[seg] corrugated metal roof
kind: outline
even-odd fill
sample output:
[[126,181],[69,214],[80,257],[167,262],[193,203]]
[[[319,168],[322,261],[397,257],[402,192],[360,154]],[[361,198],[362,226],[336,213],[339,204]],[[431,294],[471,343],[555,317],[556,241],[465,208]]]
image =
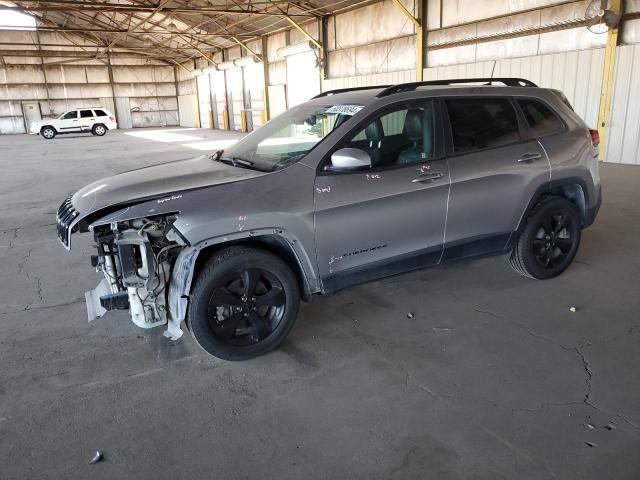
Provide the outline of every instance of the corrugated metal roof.
[[144,55],[181,61],[236,45],[234,37],[244,41],[287,28],[291,28],[290,18],[298,23],[313,22],[323,16],[366,4],[371,1],[330,0],[294,1],[240,0],[236,1],[220,0],[163,0],[156,5],[128,0],[90,0],[86,1],[64,0],[2,0],[0,5],[38,17],[41,31],[57,31],[84,38],[106,50],[112,48],[129,48]]

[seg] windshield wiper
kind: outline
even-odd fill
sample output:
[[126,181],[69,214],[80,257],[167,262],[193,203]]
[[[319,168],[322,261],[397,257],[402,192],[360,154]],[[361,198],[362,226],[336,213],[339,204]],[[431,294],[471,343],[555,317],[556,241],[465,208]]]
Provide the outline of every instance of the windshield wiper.
[[214,154],[208,157],[214,161],[219,161],[223,163],[229,164],[235,167],[246,168],[252,168],[255,162],[245,159],[237,157],[221,157],[225,150],[217,150]]
[[236,157],[221,157],[216,160],[224,163],[229,164],[235,167],[242,168],[253,169],[254,162],[244,159]]
[[220,161],[221,157],[224,152],[223,148],[218,150],[213,153],[214,154],[209,155],[209,159],[215,161]]

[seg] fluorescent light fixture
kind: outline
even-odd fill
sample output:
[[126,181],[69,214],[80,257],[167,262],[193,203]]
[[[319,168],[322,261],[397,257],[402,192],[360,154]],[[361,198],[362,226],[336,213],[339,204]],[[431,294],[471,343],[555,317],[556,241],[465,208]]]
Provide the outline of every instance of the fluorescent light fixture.
[[296,44],[279,48],[277,51],[277,55],[281,57],[286,57],[297,54],[311,51],[315,48],[311,42],[304,42]]
[[236,66],[234,62],[232,61],[226,61],[228,62],[223,62],[218,64],[217,66],[218,70],[226,70],[232,68],[233,68]]
[[253,55],[248,55],[238,59],[234,62],[236,66],[242,67],[243,66],[248,66],[257,63],[257,61]]

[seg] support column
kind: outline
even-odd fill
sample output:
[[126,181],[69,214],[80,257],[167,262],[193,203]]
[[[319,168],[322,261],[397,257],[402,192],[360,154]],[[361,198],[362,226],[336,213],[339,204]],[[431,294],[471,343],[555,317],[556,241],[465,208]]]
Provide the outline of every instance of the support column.
[[327,78],[328,62],[328,44],[329,46],[328,37],[328,26],[329,16],[323,16],[319,21],[319,29],[321,42],[323,47],[320,51],[319,57],[320,59],[321,90],[321,92],[324,91],[324,82]]
[[269,82],[268,53],[268,44],[267,37],[265,34],[262,38],[262,52],[263,74],[263,100],[264,108],[262,116],[262,120],[263,126],[270,118],[270,111],[268,90]]
[[[599,151],[599,161],[605,161],[606,148],[609,126],[609,118],[614,77],[614,71],[618,38],[619,25],[609,30],[606,43],[601,92],[597,126],[600,138]],[[622,0],[611,0],[611,10],[617,15],[621,16],[622,10]]]
[[400,0],[392,0],[394,4],[414,25],[416,32],[416,81],[423,81],[423,25],[420,19],[422,15],[422,0],[417,1],[417,12],[418,18],[415,17],[404,5]]
[[[43,76],[44,83],[47,100],[47,105],[48,109],[47,116],[50,116],[52,113],[51,106],[51,102],[48,82],[47,79],[45,65],[43,56],[40,56],[40,61],[41,69]],[[38,51],[41,52],[42,50],[39,32],[36,29],[35,33],[37,42]],[[40,113],[42,117],[42,110],[40,109]],[[40,107],[40,102],[38,102],[39,106]]]
[[116,117],[116,121],[120,118],[119,114],[118,107],[115,95],[115,91],[113,78],[113,74],[111,60],[110,52],[107,50],[107,64],[109,83],[111,89],[114,108],[114,114]]

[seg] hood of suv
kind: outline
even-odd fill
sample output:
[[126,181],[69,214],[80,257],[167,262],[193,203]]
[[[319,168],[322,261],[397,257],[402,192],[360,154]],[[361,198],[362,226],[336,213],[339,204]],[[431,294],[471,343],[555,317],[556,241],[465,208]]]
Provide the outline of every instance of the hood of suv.
[[209,156],[205,155],[193,159],[176,161],[129,171],[99,180],[84,187],[74,194],[71,201],[78,214],[78,219],[108,207],[120,206],[152,199],[170,196],[178,192],[223,184],[268,174],[264,172],[235,167],[212,160]]

